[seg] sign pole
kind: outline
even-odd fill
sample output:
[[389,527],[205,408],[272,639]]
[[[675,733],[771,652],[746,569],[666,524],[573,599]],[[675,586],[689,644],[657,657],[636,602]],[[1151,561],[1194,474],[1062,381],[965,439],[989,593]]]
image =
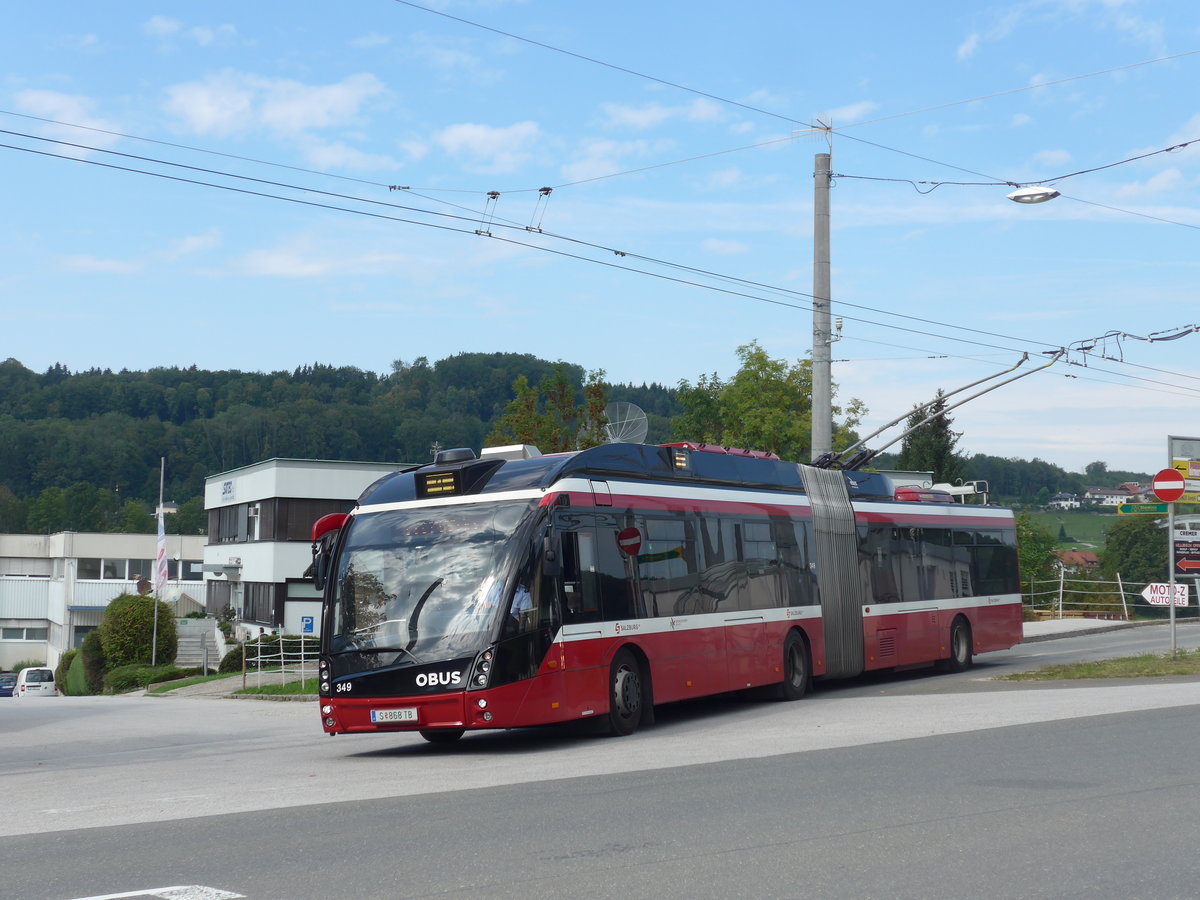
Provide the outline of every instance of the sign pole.
[[[1171,633],[1170,644],[1172,659],[1176,654],[1176,619],[1174,590],[1176,581],[1175,542],[1175,503],[1184,495],[1186,488],[1186,480],[1180,472],[1173,468],[1166,468],[1159,471],[1154,477],[1151,489],[1159,501],[1166,503],[1168,510],[1167,534],[1168,550],[1170,604],[1170,619]],[[1169,442],[1169,460],[1171,455]]]
[[1176,614],[1175,585],[1176,581],[1174,555],[1175,511],[1175,502],[1169,502],[1168,507],[1168,524],[1167,528],[1168,548],[1168,559],[1170,571],[1169,579],[1170,613],[1170,652],[1173,659],[1176,655]]

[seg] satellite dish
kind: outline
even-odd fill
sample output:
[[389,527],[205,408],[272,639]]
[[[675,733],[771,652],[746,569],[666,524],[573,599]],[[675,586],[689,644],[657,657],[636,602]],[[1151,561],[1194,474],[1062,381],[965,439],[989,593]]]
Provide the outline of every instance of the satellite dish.
[[606,405],[604,412],[608,422],[603,426],[608,443],[641,443],[645,440],[648,429],[647,417],[643,410],[634,404],[622,401],[615,401]]

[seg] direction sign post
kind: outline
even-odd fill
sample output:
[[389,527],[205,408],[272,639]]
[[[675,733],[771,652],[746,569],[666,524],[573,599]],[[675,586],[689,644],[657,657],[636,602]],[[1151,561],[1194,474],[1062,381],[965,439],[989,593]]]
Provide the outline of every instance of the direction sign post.
[[[1184,475],[1177,469],[1172,467],[1160,470],[1154,477],[1152,489],[1156,497],[1168,505],[1167,537],[1168,541],[1169,582],[1172,597],[1175,590],[1176,569],[1174,556],[1175,526],[1175,502],[1184,495],[1187,485]],[[1176,620],[1175,603],[1171,603],[1169,607],[1171,632],[1170,647],[1172,659],[1176,656]],[[1168,436],[1168,464],[1172,463],[1174,446],[1177,439]]]

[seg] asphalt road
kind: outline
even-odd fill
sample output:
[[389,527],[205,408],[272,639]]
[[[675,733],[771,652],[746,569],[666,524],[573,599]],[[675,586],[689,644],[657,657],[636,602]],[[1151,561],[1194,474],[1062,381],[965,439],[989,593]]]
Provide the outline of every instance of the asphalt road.
[[[723,699],[664,708],[655,728],[618,740],[563,728],[471,735],[447,752],[412,736],[324,737],[313,705],[196,698],[60,698],[0,707],[3,814],[0,818],[0,898],[67,900],[197,884],[252,898],[493,896],[498,897],[1186,897],[1196,897],[1195,828],[1200,758],[1200,681],[1049,687],[988,683],[983,672],[1028,665],[1035,645],[1021,645],[1008,664],[990,661],[961,676],[910,675],[823,687],[798,705]],[[1096,653],[1093,642],[1126,642],[1124,633],[1057,640],[1055,654]],[[220,893],[144,893],[137,896],[216,898]]]

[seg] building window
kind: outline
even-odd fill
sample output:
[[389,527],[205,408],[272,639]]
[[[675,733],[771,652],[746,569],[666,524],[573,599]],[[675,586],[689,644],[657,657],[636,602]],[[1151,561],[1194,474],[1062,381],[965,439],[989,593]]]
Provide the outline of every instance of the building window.
[[[180,560],[172,558],[168,560],[168,579],[173,581],[177,580],[190,581],[203,581],[202,560]],[[179,573],[182,565],[182,575]]]
[[21,641],[46,641],[48,638],[48,628],[44,627],[4,627],[0,632],[0,639],[4,640]]
[[102,561],[98,558],[80,558],[77,563],[77,577],[81,579],[92,579],[97,580],[101,578],[101,573]]

